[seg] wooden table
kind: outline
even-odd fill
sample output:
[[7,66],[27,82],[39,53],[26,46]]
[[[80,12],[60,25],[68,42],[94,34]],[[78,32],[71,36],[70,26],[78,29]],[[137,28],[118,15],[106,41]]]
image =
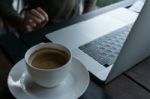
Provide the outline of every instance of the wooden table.
[[[93,76],[91,76],[90,83],[89,87],[88,88],[84,94],[79,98],[82,99],[112,99],[110,98],[117,99],[150,99],[150,57],[148,57],[148,58],[144,60],[131,69],[115,79],[111,82],[109,84],[105,85],[100,84]],[[63,27],[67,26],[76,22],[78,22],[87,18],[91,18],[91,16],[90,15],[87,15],[83,16],[79,17],[81,18],[73,19],[65,23],[59,24],[54,25],[56,26],[50,26],[46,28],[32,32],[29,34],[25,34],[21,36],[21,39],[16,38],[13,34],[9,33],[0,37],[0,99],[13,99],[13,97],[9,91],[7,85],[7,78],[9,70],[13,67],[13,65],[23,58],[25,53],[28,48],[40,42],[48,42],[48,40],[43,36],[47,33]]]
[[[90,84],[87,90],[84,94],[84,95],[79,98],[82,99],[112,99],[109,97],[112,97],[114,99],[150,99],[150,73],[149,75],[150,67],[150,57],[149,57],[143,61],[135,66],[135,67],[126,72],[108,84],[107,85],[103,85],[99,84],[99,81],[98,81],[92,77],[91,78]],[[3,41],[1,38],[0,41],[0,98],[3,99],[13,99],[13,97],[9,91],[7,85],[7,78],[9,70],[11,69],[16,62],[23,58],[24,54],[28,47],[23,44],[25,43],[22,42],[13,35],[10,34],[3,37]]]

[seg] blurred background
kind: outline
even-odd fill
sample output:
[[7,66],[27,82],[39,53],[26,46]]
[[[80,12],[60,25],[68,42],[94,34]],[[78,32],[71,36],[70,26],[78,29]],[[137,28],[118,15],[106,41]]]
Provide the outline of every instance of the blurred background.
[[103,7],[111,4],[116,3],[120,1],[124,1],[122,0],[97,0],[97,6],[99,7]]

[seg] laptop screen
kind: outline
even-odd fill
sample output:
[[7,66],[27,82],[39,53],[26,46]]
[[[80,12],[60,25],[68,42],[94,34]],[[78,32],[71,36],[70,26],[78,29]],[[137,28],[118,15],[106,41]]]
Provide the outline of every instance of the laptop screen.
[[150,0],[147,0],[139,16],[127,38],[125,42],[117,59],[108,77],[107,81],[109,81],[122,73],[127,70],[134,66],[136,64],[144,59],[150,55],[150,24],[149,20],[150,16]]

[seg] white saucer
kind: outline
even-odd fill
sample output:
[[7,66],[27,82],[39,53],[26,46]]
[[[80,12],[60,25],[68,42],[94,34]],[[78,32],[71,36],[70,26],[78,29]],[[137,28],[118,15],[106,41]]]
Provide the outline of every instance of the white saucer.
[[11,93],[18,99],[75,99],[81,96],[86,90],[89,84],[89,74],[87,70],[83,64],[78,60],[75,58],[73,58],[72,61],[72,68],[69,75],[66,77],[65,81],[62,82],[59,86],[51,88],[45,88],[38,85],[33,82],[28,74],[26,70],[25,63],[24,59],[23,59],[16,64],[11,70],[8,76],[8,86]]

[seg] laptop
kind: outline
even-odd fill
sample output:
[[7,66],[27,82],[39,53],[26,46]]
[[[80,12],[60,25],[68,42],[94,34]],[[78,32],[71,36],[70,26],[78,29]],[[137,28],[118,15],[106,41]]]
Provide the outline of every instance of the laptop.
[[[122,20],[123,17],[118,17],[118,19],[116,19],[113,15],[111,16],[112,11],[105,14],[100,15],[90,19],[64,28],[47,34],[46,37],[53,42],[65,45],[71,49],[73,56],[80,60],[86,67],[89,71],[91,73],[102,82],[107,83],[118,76],[132,67],[150,55],[150,22],[148,21],[150,17],[150,12],[149,14],[150,6],[150,1],[148,0],[147,0],[140,14],[136,15],[132,12],[124,8],[120,8],[119,11],[120,12],[124,11],[126,15],[130,15]],[[119,15],[123,16],[125,15],[121,14]],[[134,17],[134,18],[131,16],[135,15]],[[130,17],[129,20],[128,19],[127,21],[128,17]]]

